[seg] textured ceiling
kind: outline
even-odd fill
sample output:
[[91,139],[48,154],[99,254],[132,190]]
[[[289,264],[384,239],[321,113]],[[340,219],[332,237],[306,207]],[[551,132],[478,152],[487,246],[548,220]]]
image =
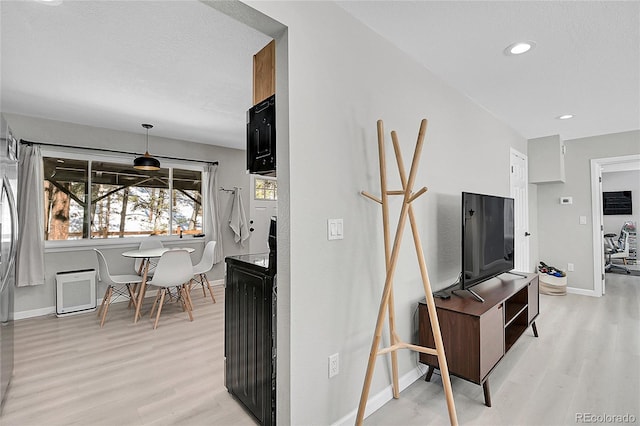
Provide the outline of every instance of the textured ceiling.
[[152,135],[245,149],[246,112],[252,105],[252,56],[271,40],[266,36],[197,1],[66,1],[55,7],[36,1],[2,1],[0,5],[1,19],[2,90],[1,105],[4,111],[106,128],[144,133],[141,123],[153,123]]
[[[245,111],[251,106],[252,56],[269,42],[269,38],[198,1],[65,1],[55,7],[36,1],[4,1],[0,1],[1,25],[1,107],[3,111],[120,130],[143,133],[140,123],[154,123],[153,135],[244,149],[245,143]],[[611,1],[439,1],[347,1],[338,4],[443,79],[528,138],[559,134],[566,139],[640,129],[640,3]],[[537,47],[529,54],[507,58],[502,50],[512,42],[525,39],[536,41]],[[564,113],[574,113],[576,118],[562,122],[554,118]]]

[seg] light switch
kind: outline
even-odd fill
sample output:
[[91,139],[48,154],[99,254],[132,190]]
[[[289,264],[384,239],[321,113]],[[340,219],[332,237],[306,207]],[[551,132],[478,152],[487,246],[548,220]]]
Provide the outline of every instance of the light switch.
[[343,219],[329,219],[327,223],[328,240],[336,240],[344,238],[343,227]]
[[588,224],[587,223],[587,217],[585,216],[579,216],[579,224],[584,225]]

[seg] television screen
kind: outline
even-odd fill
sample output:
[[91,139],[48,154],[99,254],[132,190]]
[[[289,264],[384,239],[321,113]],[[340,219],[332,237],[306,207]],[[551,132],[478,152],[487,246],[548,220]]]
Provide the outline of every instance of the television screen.
[[603,192],[603,215],[632,215],[632,191],[612,191],[610,192]]
[[514,200],[511,198],[462,192],[462,274],[461,279],[462,289],[467,289],[474,285],[508,271],[514,269]]

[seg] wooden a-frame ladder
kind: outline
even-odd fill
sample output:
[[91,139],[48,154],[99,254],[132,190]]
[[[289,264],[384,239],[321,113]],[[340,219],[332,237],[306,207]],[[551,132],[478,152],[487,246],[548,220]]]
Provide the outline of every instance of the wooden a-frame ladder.
[[[396,132],[392,130],[391,135],[403,190],[387,190],[386,165],[384,142],[384,127],[381,119],[377,123],[381,194],[381,199],[362,190],[362,195],[382,205],[386,272],[386,277],[364,383],[356,419],[357,426],[362,424],[376,360],[378,355],[390,353],[392,362],[393,394],[394,398],[399,398],[397,355],[398,349],[407,349],[437,356],[445,393],[449,417],[451,425],[458,425],[449,374],[440,329],[421,242],[415,219],[412,202],[428,190],[425,186],[413,194],[413,188],[426,131],[427,119],[422,119],[410,171],[407,178]],[[393,279],[407,217],[410,221],[414,243],[419,264],[429,316],[436,348],[429,348],[403,342],[396,333],[393,291]],[[389,208],[388,195],[403,195],[403,201],[392,249],[390,247]],[[388,308],[390,335],[390,346],[380,349],[382,330]]]

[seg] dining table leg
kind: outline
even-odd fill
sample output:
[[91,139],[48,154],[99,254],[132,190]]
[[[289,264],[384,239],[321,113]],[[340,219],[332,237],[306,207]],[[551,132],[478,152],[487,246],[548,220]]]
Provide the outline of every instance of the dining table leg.
[[145,292],[148,273],[149,267],[149,259],[143,260],[144,266],[143,278],[139,288],[138,295],[138,299],[136,305],[136,310],[134,318],[134,324],[137,323],[140,316],[140,312]]

